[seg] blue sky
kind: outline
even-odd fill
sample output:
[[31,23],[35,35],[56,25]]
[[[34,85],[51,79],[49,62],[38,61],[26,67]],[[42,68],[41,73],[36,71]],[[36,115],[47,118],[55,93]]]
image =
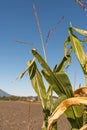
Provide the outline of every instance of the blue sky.
[[[71,22],[73,26],[87,30],[87,13],[82,10],[75,2],[74,0],[65,0],[67,1],[61,0],[0,0],[0,88],[13,95],[26,96],[35,95],[34,91],[31,85],[28,75],[26,76],[21,80],[16,80],[17,75],[24,71],[25,70],[27,61],[32,59],[33,57],[31,53],[31,49],[33,48],[37,48],[38,52],[43,56],[43,54],[42,50],[40,46],[34,46],[27,44],[23,44],[15,42],[15,40],[18,40],[30,42],[37,43],[41,44],[40,38],[37,27],[33,10],[32,5],[34,3],[36,7],[39,19],[44,41],[45,41],[47,35],[49,30],[52,29],[62,16],[64,16],[64,20],[60,23],[57,29],[56,29],[49,42],[46,50],[48,63],[52,69],[56,64],[60,62],[64,54],[63,52],[63,48],[64,42],[66,38],[68,35],[68,28]],[[73,53],[73,59],[71,67],[68,69],[66,71],[69,76],[69,77],[73,87],[74,85],[74,78],[76,75],[76,83],[75,85],[77,88],[80,83],[84,86],[85,82],[83,74],[79,64]],[[86,50],[87,52],[87,47]]]

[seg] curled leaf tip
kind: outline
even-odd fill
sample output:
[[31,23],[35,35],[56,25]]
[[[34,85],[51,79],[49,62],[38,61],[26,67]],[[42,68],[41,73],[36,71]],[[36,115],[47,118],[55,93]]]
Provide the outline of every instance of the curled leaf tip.
[[87,87],[83,87],[76,89],[74,92],[74,96],[77,97],[81,97],[79,96],[83,97],[87,96]]
[[50,129],[53,123],[57,121],[62,115],[69,107],[78,105],[82,104],[87,105],[87,97],[72,97],[74,98],[69,98],[65,100],[61,103],[59,103],[61,104],[57,106],[59,107],[57,107],[49,118],[48,121],[48,126],[47,130],[51,130]]

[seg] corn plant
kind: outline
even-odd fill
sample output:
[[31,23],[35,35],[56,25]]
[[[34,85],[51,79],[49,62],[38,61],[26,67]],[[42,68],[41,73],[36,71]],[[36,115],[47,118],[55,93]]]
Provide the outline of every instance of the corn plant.
[[[34,58],[33,60],[28,62],[28,65],[25,71],[21,74],[20,78],[22,78],[25,74],[27,72],[29,73],[30,81],[31,79],[32,86],[40,99],[41,99],[42,107],[43,107],[44,119],[43,123],[42,130],[47,130],[47,128],[50,129],[50,119],[49,117],[55,109],[57,105],[58,105],[64,100],[68,98],[74,98],[74,95],[73,90],[71,84],[67,75],[64,71],[66,64],[70,59],[70,56],[72,49],[71,47],[68,51],[66,57],[67,55],[68,59],[64,56],[60,64],[55,67],[53,71],[51,69],[45,61],[35,49],[32,50],[33,56],[34,54]],[[82,105],[76,106],[68,105],[71,106],[66,112],[67,119],[70,121],[72,128],[72,129],[76,128],[78,129],[79,127],[80,129],[83,124],[83,107]],[[54,101],[52,99],[52,91],[55,91],[58,96],[58,98],[56,102],[54,104]],[[51,130],[57,130],[57,123],[53,122],[51,122],[52,126]],[[36,64],[36,58],[42,67],[42,71],[40,72]],[[48,83],[48,88],[46,92],[46,88],[44,84],[43,75]],[[68,104],[66,101],[64,104]],[[74,102],[76,100],[75,98]],[[78,102],[77,104],[79,104]],[[67,43],[67,40],[66,41]],[[72,103],[72,100],[71,101]]]
[[[80,64],[84,74],[86,81],[86,87],[83,87],[78,89],[74,91],[74,97],[69,98],[61,102],[54,111],[49,118],[48,123],[48,130],[52,129],[51,128],[51,125],[59,119],[61,115],[65,112],[66,115],[68,120],[69,120],[70,124],[71,124],[72,130],[86,130],[87,128],[87,124],[84,123],[87,123],[87,107],[86,109],[87,103],[87,55],[84,50],[82,44],[82,42],[87,42],[86,38],[87,36],[87,31],[85,30],[81,30],[77,28],[73,27],[69,27],[68,32],[69,30],[69,35],[67,39],[64,44],[64,53],[66,58],[68,59],[67,54],[66,56],[67,52],[67,45],[70,44],[71,44],[71,51],[75,51],[74,52]],[[84,36],[85,36],[85,40],[82,40],[78,39],[74,33],[75,32],[76,32]],[[74,114],[75,120],[72,119],[74,119],[72,115],[73,112]]]
[[[47,63],[35,49],[32,50],[32,54],[34,55],[34,59],[28,62],[26,70],[25,70],[20,76],[21,79],[28,71],[31,82],[33,88],[38,96],[41,100],[42,108],[43,106],[44,119],[42,129],[43,130],[51,129],[52,130],[57,130],[57,120],[65,111],[66,116],[70,123],[72,128],[72,130],[77,130],[82,129],[87,127],[87,125],[84,125],[84,106],[83,104],[87,105],[87,101],[86,94],[87,96],[86,90],[87,88],[86,87],[78,89],[73,92],[73,89],[69,79],[67,75],[64,71],[65,66],[66,68],[67,63],[70,63],[71,59],[71,53],[74,49],[74,51],[84,73],[85,77],[87,76],[87,66],[86,55],[81,44],[82,41],[77,38],[73,33],[72,30],[74,30],[84,35],[86,35],[86,31],[80,30],[73,27],[69,27],[69,35],[67,39],[65,40],[64,45],[64,54],[65,54],[60,64],[56,65],[52,71],[51,69]],[[58,96],[58,98],[56,102],[53,101],[52,96],[52,91],[54,91]],[[39,70],[36,61],[37,59],[42,68],[42,70]],[[48,86],[45,86],[45,84],[43,78],[44,77],[48,83]],[[71,47],[70,47],[67,52],[67,44],[71,43]],[[85,96],[84,97],[80,97],[81,96]],[[78,96],[80,96],[79,97],[75,97]],[[86,120],[87,122],[87,119],[85,119]],[[58,104],[58,108],[57,106]]]
[[[65,99],[73,96],[73,94],[72,87],[68,78],[68,77],[64,71],[63,71],[68,61],[66,57],[63,57],[63,58],[60,64],[55,67],[53,71],[51,69],[45,61],[34,48],[32,51],[32,52],[35,58],[33,60],[28,62],[27,65],[28,65],[26,69],[20,76],[21,79],[25,74],[27,71],[29,74],[29,75],[31,82],[33,88],[38,96],[41,100],[42,108],[43,106],[44,119],[43,123],[42,130],[47,130],[48,124],[48,118],[51,114],[59,102],[60,102]],[[58,101],[57,100],[54,104],[54,102],[52,98],[52,91],[55,91],[58,96],[59,96]],[[40,72],[38,68],[36,62],[36,58],[42,67],[42,71]],[[55,122],[52,127],[52,130],[57,130],[57,125]],[[48,86],[45,86],[44,83],[43,77],[43,75],[48,83]],[[70,51],[71,53],[70,49],[67,53],[67,57],[70,58]]]
[[[42,130],[47,130],[47,128],[53,130],[57,130],[57,124],[54,122],[66,111],[66,115],[68,120],[69,120],[72,127],[72,130],[77,129],[77,130],[81,128],[83,125],[83,105],[75,106],[81,103],[87,105],[87,98],[75,98],[74,95],[79,93],[78,91],[74,93],[70,82],[68,77],[66,73],[63,71],[65,67],[67,62],[70,60],[70,56],[72,49],[71,47],[67,53],[67,58],[64,56],[60,64],[55,67],[53,71],[51,69],[47,64],[45,61],[34,48],[32,51],[32,52],[35,58],[27,63],[27,65],[28,65],[26,69],[20,76],[21,79],[28,71],[30,79],[31,80],[32,86],[34,89],[36,93],[41,100],[42,106],[43,107],[44,119],[43,123]],[[54,101],[52,99],[52,91],[55,91],[58,96],[58,98],[56,102],[54,104]],[[42,71],[39,70],[36,63],[36,58],[42,67]],[[46,88],[44,84],[43,75],[48,83],[48,89],[46,90],[47,86]],[[59,111],[60,115],[58,118],[58,113],[56,113],[59,109],[61,111],[60,113]],[[55,107],[58,105],[58,108]],[[80,92],[82,91],[81,89]],[[62,106],[61,104],[62,101]],[[67,59],[68,57],[68,61]],[[68,99],[68,103],[67,101]],[[53,115],[52,113],[53,111]],[[52,128],[51,126],[52,124]]]

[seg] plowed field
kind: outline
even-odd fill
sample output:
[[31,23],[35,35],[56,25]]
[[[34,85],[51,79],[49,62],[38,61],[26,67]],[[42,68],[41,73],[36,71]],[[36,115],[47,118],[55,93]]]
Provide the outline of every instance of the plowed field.
[[[40,103],[31,103],[29,106],[29,103],[24,102],[8,101],[0,101],[0,130],[41,130],[42,123],[43,119],[42,107],[41,107]],[[63,116],[59,119],[58,124],[58,130],[70,130],[70,126],[65,117],[66,116]]]

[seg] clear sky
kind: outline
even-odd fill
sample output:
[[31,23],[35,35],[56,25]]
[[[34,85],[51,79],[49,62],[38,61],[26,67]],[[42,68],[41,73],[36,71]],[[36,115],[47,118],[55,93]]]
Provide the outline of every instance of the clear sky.
[[[45,40],[49,30],[52,29],[62,16],[64,16],[64,20],[60,23],[57,29],[56,29],[49,42],[46,50],[48,63],[52,69],[56,64],[60,62],[64,54],[63,52],[63,48],[64,42],[66,38],[68,35],[68,28],[71,22],[73,26],[84,29],[87,29],[87,13],[83,11],[81,7],[80,7],[76,4],[75,0],[0,0],[0,88],[5,91],[11,94],[16,95],[28,96],[35,95],[34,91],[31,85],[28,75],[26,76],[22,79],[16,80],[16,78],[19,74],[25,70],[27,61],[32,59],[34,57],[31,53],[31,49],[33,48],[37,48],[38,52],[43,56],[43,54],[42,50],[40,46],[34,46],[27,44],[23,44],[15,42],[15,40],[18,40],[30,42],[37,43],[41,44],[40,38],[37,27],[33,10],[32,5],[34,3],[36,7],[40,23],[41,29],[43,35],[43,39]],[[76,76],[76,81],[75,88],[76,86],[77,88],[80,83],[84,86],[85,84],[84,77],[81,69],[74,55],[74,56],[71,67],[68,69],[66,71],[69,76],[69,77],[73,87],[74,85],[74,79]]]

